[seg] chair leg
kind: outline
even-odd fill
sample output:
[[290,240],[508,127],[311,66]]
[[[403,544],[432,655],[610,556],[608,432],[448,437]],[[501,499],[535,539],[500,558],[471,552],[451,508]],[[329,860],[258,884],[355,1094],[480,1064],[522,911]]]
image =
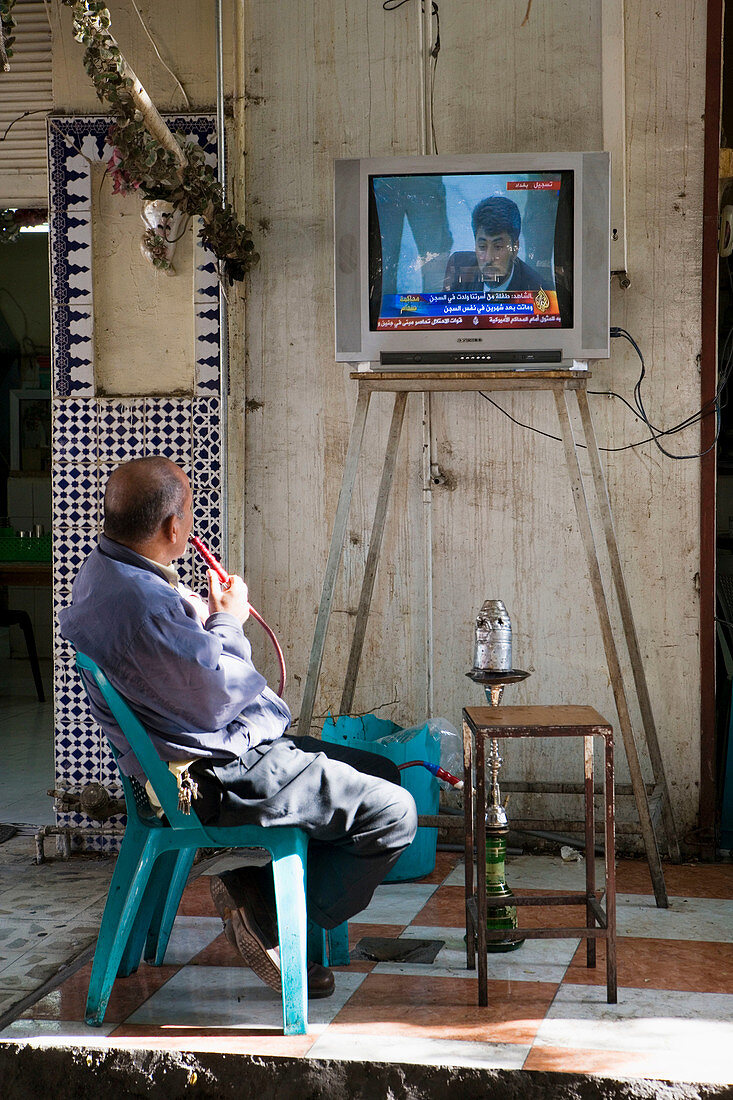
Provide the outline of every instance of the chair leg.
[[284,1035],[307,1034],[307,976],[306,972],[307,924],[305,888],[307,839],[303,833],[303,842],[296,851],[281,855],[273,854],[273,871],[277,912],[281,970]]
[[142,844],[139,837],[130,837],[126,835],[117,863],[110,888],[98,936],[88,991],[85,1019],[90,1026],[101,1026],[115,979],[156,859],[159,853],[153,837],[149,835]]
[[24,634],[29,660],[36,689],[38,700],[45,703],[45,696],[35,642],[31,619],[26,612],[17,612],[17,622]]
[[348,926],[348,922],[345,921],[340,925],[332,929],[327,932],[328,944],[328,966],[350,965],[350,960]]
[[335,928],[327,931],[308,918],[308,961],[318,963],[324,966],[338,966],[350,964],[350,959],[348,933],[348,922],[344,922]]
[[159,893],[159,903],[154,912],[148,929],[144,955],[146,962],[156,966],[162,965],[180,903],[196,853],[195,847],[177,852],[173,861],[167,887]]
[[314,962],[324,966],[328,966],[328,933],[309,918],[307,921],[307,958],[309,963]]
[[[140,903],[121,961],[117,977],[126,977],[137,970],[152,927],[155,923],[157,914],[162,911],[176,863],[178,854],[175,850],[163,852],[158,858],[151,872],[144,895]],[[146,948],[145,961],[149,961]]]

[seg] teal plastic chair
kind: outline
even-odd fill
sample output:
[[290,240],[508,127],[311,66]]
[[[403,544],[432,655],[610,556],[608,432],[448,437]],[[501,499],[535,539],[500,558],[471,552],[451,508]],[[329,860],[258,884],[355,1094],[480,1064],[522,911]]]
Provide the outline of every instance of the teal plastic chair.
[[162,821],[154,814],[142,784],[120,772],[127,808],[127,825],[110,887],[97,941],[88,992],[85,1019],[90,1026],[101,1026],[116,976],[124,977],[135,971],[143,954],[149,964],[162,965],[178,906],[198,848],[254,847],[268,850],[272,858],[280,951],[284,1035],[307,1034],[307,960],[309,948],[312,960],[333,965],[349,964],[347,923],[329,932],[307,923],[305,887],[308,838],[303,829],[287,826],[204,827],[192,807],[189,816],[179,811],[177,781],[159,757],[144,727],[101,670],[87,655],[77,652],[77,668],[92,677],[155,791],[168,821]]

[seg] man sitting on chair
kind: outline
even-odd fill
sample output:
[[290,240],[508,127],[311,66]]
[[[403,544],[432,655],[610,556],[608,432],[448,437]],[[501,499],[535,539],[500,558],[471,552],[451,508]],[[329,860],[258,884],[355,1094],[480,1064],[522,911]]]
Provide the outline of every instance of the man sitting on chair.
[[[129,461],[111,474],[104,497],[104,532],[74,581],[71,606],[60,612],[61,634],[100,666],[146,728],[158,752],[178,778],[186,771],[199,790],[192,807],[203,824],[221,826],[254,825],[297,825],[308,834],[307,904],[309,915],[326,930],[335,927],[365,908],[376,888],[414,836],[418,821],[413,797],[399,785],[399,770],[388,759],[286,732],[292,719],[287,706],[268,686],[252,662],[250,645],[241,628],[249,615],[247,584],[236,575],[225,589],[213,571],[208,572],[208,599],[203,599],[182,586],[171,563],[184,554],[192,527],[192,491],[184,471],[165,458],[153,457]],[[211,894],[229,939],[261,979],[278,991],[281,987],[272,871],[270,867],[241,867],[211,879]],[[87,684],[94,716],[118,751],[121,770],[145,783],[139,764],[94,683]],[[308,970],[309,996],[328,996],[335,986],[332,972],[312,962]]]

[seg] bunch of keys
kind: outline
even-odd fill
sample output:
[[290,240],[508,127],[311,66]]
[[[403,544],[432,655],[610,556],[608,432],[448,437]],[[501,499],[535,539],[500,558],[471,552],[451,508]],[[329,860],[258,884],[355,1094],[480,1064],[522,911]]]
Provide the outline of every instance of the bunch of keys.
[[192,800],[197,799],[199,795],[198,785],[191,777],[186,767],[180,774],[178,778],[178,787],[179,791],[178,804],[178,811],[189,817],[191,811]]

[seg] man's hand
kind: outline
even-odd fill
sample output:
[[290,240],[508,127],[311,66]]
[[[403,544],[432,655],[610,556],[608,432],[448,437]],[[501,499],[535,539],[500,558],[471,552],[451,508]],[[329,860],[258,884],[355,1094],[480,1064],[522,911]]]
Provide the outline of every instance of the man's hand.
[[248,588],[242,578],[236,575],[231,575],[229,586],[224,589],[217,574],[212,570],[207,571],[209,589],[208,598],[209,615],[220,611],[230,613],[243,624],[249,618]]
[[202,624],[205,623],[210,613],[207,601],[197,594],[191,592],[182,597],[195,611]]

